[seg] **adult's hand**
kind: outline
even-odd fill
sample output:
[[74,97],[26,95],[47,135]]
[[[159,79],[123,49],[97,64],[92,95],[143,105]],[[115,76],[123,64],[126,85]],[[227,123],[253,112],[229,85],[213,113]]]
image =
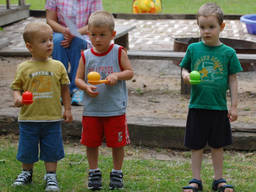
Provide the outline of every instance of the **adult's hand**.
[[57,12],[55,11],[50,10],[46,10],[46,18],[47,22],[52,28],[54,32],[62,33],[64,35],[64,39],[61,43],[61,45],[65,48],[69,47],[71,43],[74,36],[70,33],[69,29],[62,25],[58,23],[57,14]]
[[63,33],[64,39],[61,43],[61,44],[64,48],[68,48],[69,47],[71,43],[73,38],[74,38],[74,35],[72,35],[68,28],[65,28],[64,32]]

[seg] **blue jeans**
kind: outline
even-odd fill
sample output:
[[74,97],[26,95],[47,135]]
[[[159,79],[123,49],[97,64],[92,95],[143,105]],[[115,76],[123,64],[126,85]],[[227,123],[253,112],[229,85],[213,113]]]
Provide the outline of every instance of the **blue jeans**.
[[[61,61],[64,65],[65,67],[68,72],[70,81],[70,92],[72,93],[74,88],[76,88],[75,81],[76,72],[78,67],[81,54],[81,50],[83,50],[87,49],[87,43],[86,41],[76,37],[74,37],[69,47],[68,48],[64,48],[61,44],[61,40],[62,42],[64,39],[64,37],[62,33],[54,33],[53,36],[54,50],[53,48],[52,58]],[[70,68],[69,69],[69,64],[70,64]]]
[[38,161],[39,147],[40,144],[40,159],[46,162],[56,162],[64,157],[64,153],[62,137],[61,125],[61,121],[56,122],[19,122],[19,129],[20,133],[18,151],[17,156],[17,160],[18,160],[24,163],[30,164],[34,163]]

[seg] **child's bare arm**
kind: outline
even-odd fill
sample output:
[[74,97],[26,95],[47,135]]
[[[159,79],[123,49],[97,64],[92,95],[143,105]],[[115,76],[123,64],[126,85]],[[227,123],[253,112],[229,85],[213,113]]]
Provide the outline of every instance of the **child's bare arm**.
[[187,69],[183,68],[182,69],[182,77],[184,81],[186,84],[191,84],[189,83],[190,79],[190,74]]
[[15,89],[13,93],[14,101],[14,105],[17,107],[21,107],[23,105],[22,102],[22,96],[20,91],[16,90]]
[[62,100],[64,108],[64,110],[63,117],[65,122],[71,122],[73,119],[71,111],[71,102],[70,97],[69,86],[67,85],[62,85],[61,88],[61,92]]
[[229,116],[230,121],[234,121],[237,120],[238,116],[237,106],[238,104],[238,87],[237,78],[236,74],[233,74],[229,76],[229,85],[231,96],[231,106],[229,110],[228,116]]
[[121,66],[123,70],[120,72],[112,73],[105,79],[109,80],[109,84],[112,85],[116,84],[118,80],[129,80],[133,77],[134,73],[130,62],[127,55],[126,51],[123,49],[121,53]]
[[85,65],[81,56],[79,63],[79,64],[76,75],[75,82],[76,86],[80,89],[86,91],[88,95],[90,95],[91,97],[95,97],[100,93],[96,92],[97,87],[96,87],[92,85],[87,84],[84,79],[85,75]]

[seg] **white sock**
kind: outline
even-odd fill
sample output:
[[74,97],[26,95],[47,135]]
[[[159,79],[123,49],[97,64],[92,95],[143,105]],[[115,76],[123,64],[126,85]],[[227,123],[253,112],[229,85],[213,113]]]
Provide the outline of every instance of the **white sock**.
[[98,168],[94,169],[89,169],[89,172],[94,172],[99,170],[101,169]]
[[121,169],[119,170],[112,169],[112,172],[122,173],[122,170]]

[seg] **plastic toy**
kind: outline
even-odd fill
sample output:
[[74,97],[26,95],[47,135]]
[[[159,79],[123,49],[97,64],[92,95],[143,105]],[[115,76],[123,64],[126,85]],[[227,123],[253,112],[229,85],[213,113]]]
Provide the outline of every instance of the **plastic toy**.
[[248,33],[251,34],[256,35],[256,14],[249,14],[247,15],[242,15],[244,16],[240,17],[240,21],[245,23],[246,27]]
[[107,80],[100,80],[100,74],[98,72],[92,71],[93,72],[89,72],[87,76],[88,82],[89,83],[95,85],[99,84],[106,83],[109,81]]
[[32,104],[33,102],[33,94],[31,92],[27,91],[25,91],[22,95],[22,103],[26,105]]
[[200,81],[201,77],[199,72],[197,71],[192,71],[190,74],[190,84],[195,85],[200,83]]
[[157,13],[161,12],[162,9],[161,4],[161,0],[134,0],[133,3],[133,13]]
[[240,21],[245,23],[246,25],[247,30],[249,34],[256,34],[256,14],[250,14],[246,15],[243,15],[240,19]]

